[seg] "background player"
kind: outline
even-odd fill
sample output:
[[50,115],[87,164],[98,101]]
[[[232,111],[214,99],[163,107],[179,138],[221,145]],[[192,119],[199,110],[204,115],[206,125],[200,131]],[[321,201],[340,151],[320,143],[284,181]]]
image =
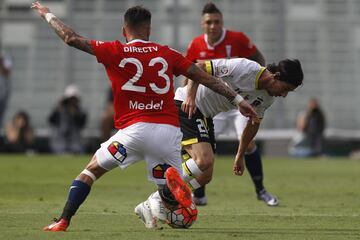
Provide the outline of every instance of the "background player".
[[[214,3],[209,3],[204,6],[202,13],[201,24],[204,34],[193,39],[188,48],[186,53],[186,57],[193,62],[200,60],[224,58],[244,57],[258,62],[260,65],[265,66],[265,60],[262,54],[245,34],[241,32],[236,32],[223,28],[223,17],[221,12]],[[278,204],[278,199],[266,191],[263,184],[263,170],[261,156],[253,139],[248,146],[245,156],[245,163],[254,184],[258,199],[265,201],[270,206],[274,206]],[[242,132],[247,123],[247,119],[236,110],[231,110],[227,112],[222,112],[214,117],[215,133],[215,138],[228,128],[235,129],[237,135],[240,140]],[[207,200],[205,193],[205,186],[194,191],[194,201],[199,205],[207,205]],[[200,144],[198,147],[199,151],[205,151]],[[212,162],[212,159],[207,160]],[[210,157],[205,155],[203,157]]]
[[[256,114],[253,109],[241,96],[225,85],[222,81],[207,74],[198,68],[179,53],[167,47],[149,41],[151,20],[151,13],[145,8],[138,6],[128,9],[124,16],[123,34],[128,44],[123,44],[119,41],[107,42],[89,40],[79,35],[38,2],[34,2],[31,7],[37,11],[39,15],[47,21],[61,39],[70,46],[96,56],[98,62],[103,64],[107,71],[108,78],[111,82],[114,97],[115,123],[118,132],[107,141],[102,144],[86,167],[73,182],[70,188],[67,201],[60,219],[45,227],[44,231],[66,231],[72,217],[87,197],[94,182],[108,171],[117,167],[124,168],[145,158],[148,170],[148,178],[157,184],[160,196],[167,204],[176,206],[180,204],[188,207],[191,203],[191,195],[189,190],[181,179],[178,173],[181,169],[180,143],[182,135],[179,127],[178,112],[173,100],[173,74],[178,75],[182,74],[189,78],[197,80],[225,96],[245,114],[254,118]],[[153,220],[149,206],[146,202],[139,205],[134,209],[148,228],[157,227]],[[161,167],[163,174],[154,174],[153,169]]]
[[[303,74],[301,66],[298,60],[287,59],[280,61],[277,65],[273,64],[269,65],[266,69],[255,62],[244,58],[235,58],[233,59],[220,59],[208,61],[204,63],[198,63],[203,69],[215,76],[221,77],[227,84],[238,92],[246,99],[250,102],[257,112],[259,118],[255,118],[248,121],[241,138],[233,169],[236,175],[242,175],[244,171],[244,156],[247,148],[259,129],[260,123],[265,111],[273,102],[276,96],[286,97],[288,92],[292,91],[302,84],[303,78]],[[213,161],[208,161],[208,159],[214,159],[213,151],[215,148],[214,129],[213,128],[212,117],[221,112],[225,112],[233,108],[224,98],[211,90],[203,86],[199,86],[196,92],[197,84],[190,80],[188,85],[182,88],[178,88],[175,94],[176,103],[179,110],[181,129],[184,135],[182,143],[183,147],[187,152],[191,158],[183,163],[183,169],[184,179],[188,182],[192,189],[196,189],[210,181],[212,177],[213,167]],[[206,153],[198,150],[198,145],[202,145],[202,150],[206,149]]]

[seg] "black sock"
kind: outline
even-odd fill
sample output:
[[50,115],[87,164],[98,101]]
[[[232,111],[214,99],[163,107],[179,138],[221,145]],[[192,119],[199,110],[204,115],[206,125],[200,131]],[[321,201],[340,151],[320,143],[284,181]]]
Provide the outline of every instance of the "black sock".
[[201,187],[195,190],[194,192],[194,196],[198,198],[206,197],[205,196],[205,186],[201,186]]
[[173,195],[170,190],[167,186],[168,185],[160,185],[158,189],[160,196],[161,197],[163,201],[172,206],[178,206],[179,203],[177,201]]
[[255,150],[255,151],[249,154],[245,154],[245,158],[244,156],[246,166],[249,172],[256,189],[257,194],[258,193],[262,190],[264,189],[263,182],[263,175],[262,162],[260,153],[258,149]]
[[82,203],[84,202],[90,191],[91,187],[87,184],[83,182],[78,180],[74,180],[70,188],[67,201],[64,208],[61,216],[60,219],[63,218],[69,221],[69,223],[72,217],[76,212]]

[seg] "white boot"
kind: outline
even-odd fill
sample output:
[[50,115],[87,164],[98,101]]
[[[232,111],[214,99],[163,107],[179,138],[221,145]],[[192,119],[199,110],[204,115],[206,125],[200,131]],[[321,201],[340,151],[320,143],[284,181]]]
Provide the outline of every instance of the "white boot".
[[147,201],[141,203],[136,206],[134,210],[136,215],[138,215],[142,222],[144,223],[145,227],[150,229],[158,227],[157,226],[157,221],[155,217],[153,217],[148,200],[145,200]]
[[163,222],[166,222],[167,220],[167,214],[169,211],[164,205],[164,204],[160,196],[158,190],[150,195],[147,201],[149,202],[150,207],[153,217]]

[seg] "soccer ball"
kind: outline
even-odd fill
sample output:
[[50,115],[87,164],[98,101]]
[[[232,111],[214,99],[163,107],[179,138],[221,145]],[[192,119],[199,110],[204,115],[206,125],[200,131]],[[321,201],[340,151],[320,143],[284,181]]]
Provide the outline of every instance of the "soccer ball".
[[179,205],[177,209],[167,211],[167,224],[173,228],[188,228],[196,221],[197,217],[198,211],[195,204],[193,202],[189,208],[185,208],[185,207]]

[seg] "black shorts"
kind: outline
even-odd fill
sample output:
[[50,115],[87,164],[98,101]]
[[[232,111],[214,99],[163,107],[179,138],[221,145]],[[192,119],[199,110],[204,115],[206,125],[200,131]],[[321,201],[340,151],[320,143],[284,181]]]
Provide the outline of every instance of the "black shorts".
[[[181,108],[182,101],[175,100],[175,103],[178,109],[179,113],[179,117],[181,130],[183,134],[182,142],[182,146],[190,145],[195,143],[202,142],[209,142],[212,147],[214,154],[216,149],[216,144],[214,130],[214,126],[212,118],[205,118],[198,108],[194,114],[193,114],[191,119],[188,119],[188,114],[182,111]],[[186,160],[187,157],[183,155]]]

